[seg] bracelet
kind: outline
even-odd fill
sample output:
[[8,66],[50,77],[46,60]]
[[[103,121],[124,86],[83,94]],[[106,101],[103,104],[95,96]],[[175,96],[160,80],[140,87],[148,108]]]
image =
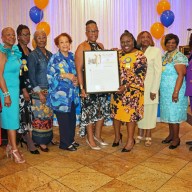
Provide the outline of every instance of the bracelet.
[[127,87],[126,83],[124,86],[125,90]]
[[80,90],[84,89],[83,88],[83,85],[81,83],[80,85]]
[[5,92],[4,91],[3,96],[6,97],[10,96],[10,93],[9,92]]

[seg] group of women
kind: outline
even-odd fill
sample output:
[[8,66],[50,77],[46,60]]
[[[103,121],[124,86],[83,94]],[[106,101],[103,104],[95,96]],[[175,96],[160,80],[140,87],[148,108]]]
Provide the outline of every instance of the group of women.
[[[102,146],[109,145],[102,139],[101,134],[104,118],[110,115],[113,121],[115,136],[112,147],[118,146],[122,141],[121,124],[126,122],[127,132],[127,140],[121,152],[130,152],[136,143],[139,144],[143,139],[145,142],[145,146],[150,146],[152,142],[151,130],[156,127],[156,119],[160,88],[160,107],[161,121],[169,124],[169,135],[161,142],[165,144],[170,143],[169,149],[174,149],[180,144],[179,133],[179,123],[186,121],[188,101],[185,95],[186,85],[185,78],[188,60],[182,53],[177,50],[179,39],[176,35],[172,34],[165,35],[165,45],[167,49],[162,59],[160,49],[154,46],[154,42],[150,33],[146,31],[141,32],[138,36],[136,41],[134,37],[130,32],[126,31],[121,35],[120,40],[121,50],[118,50],[118,54],[120,74],[120,86],[116,93],[112,93],[110,103],[108,99],[109,94],[86,94],[83,74],[84,67],[83,58],[83,51],[88,50],[93,51],[100,50],[104,50],[104,46],[97,42],[99,31],[95,21],[91,20],[86,23],[86,32],[87,40],[79,45],[76,51],[75,55],[69,50],[73,39],[66,33],[62,33],[54,39],[55,44],[59,49],[57,53],[52,55],[46,48],[47,37],[45,31],[36,31],[33,36],[37,46],[32,52],[27,46],[30,40],[30,31],[28,27],[24,25],[20,25],[17,30],[18,47],[14,45],[16,40],[15,31],[9,27],[2,30],[2,38],[3,44],[0,44],[0,89],[1,100],[4,105],[1,115],[2,127],[8,130],[8,144],[6,148],[7,156],[11,156],[17,164],[26,162],[22,154],[18,149],[16,143],[16,131],[22,135],[20,140],[21,145],[26,144],[29,150],[33,154],[39,154],[38,147],[44,152],[48,152],[47,144],[53,143],[52,116],[55,112],[58,121],[60,137],[59,148],[71,151],[76,151],[79,145],[75,140],[76,114],[75,109],[79,101],[79,94],[81,97],[81,107],[82,109],[80,126],[86,130],[87,134],[86,142],[93,150],[100,150]],[[135,126],[138,125],[138,136],[134,139]],[[20,85],[20,95],[19,92],[19,83]]]

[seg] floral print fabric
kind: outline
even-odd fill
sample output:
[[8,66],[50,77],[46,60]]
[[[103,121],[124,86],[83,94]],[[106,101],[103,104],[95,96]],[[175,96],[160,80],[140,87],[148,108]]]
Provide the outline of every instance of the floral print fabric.
[[133,122],[141,120],[143,118],[144,110],[144,81],[147,69],[146,58],[143,54],[142,52],[138,51],[132,53],[122,54],[122,52],[119,52],[120,74],[120,81],[121,85],[125,85],[125,84],[129,85],[123,94],[113,94],[111,100],[111,117],[118,120],[125,122]]

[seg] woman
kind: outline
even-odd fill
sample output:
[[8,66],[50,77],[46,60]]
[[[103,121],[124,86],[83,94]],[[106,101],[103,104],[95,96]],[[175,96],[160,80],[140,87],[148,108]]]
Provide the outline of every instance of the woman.
[[120,74],[120,78],[121,84],[117,92],[112,95],[111,102],[111,115],[114,120],[113,121],[114,128],[115,134],[115,138],[114,142],[112,146],[114,147],[118,146],[120,141],[122,140],[122,136],[120,133],[120,127],[122,122],[126,122],[127,130],[127,140],[126,144],[122,150],[122,152],[130,152],[135,144],[134,135],[135,127],[137,122],[143,118],[144,106],[144,81],[146,73],[147,67],[146,62],[146,58],[141,51],[136,50],[136,43],[132,34],[126,31],[121,35],[120,40],[122,51],[119,52]]
[[170,143],[169,149],[173,149],[177,148],[180,144],[179,131],[179,127],[181,122],[186,121],[187,117],[187,113],[188,101],[185,95],[186,83],[184,77],[186,73],[186,67],[188,63],[187,57],[177,50],[177,47],[179,43],[179,39],[177,35],[173,34],[167,34],[165,37],[165,44],[167,52],[166,51],[162,59],[163,64],[162,69],[162,73],[160,87],[160,115],[161,121],[169,124],[169,135],[161,142],[165,144]]
[[[186,81],[186,90],[185,95],[188,96],[189,96],[190,101],[190,105],[191,111],[192,113],[192,83],[191,85],[192,79],[192,33],[190,36],[189,42],[190,54],[188,59],[189,65],[187,68]],[[191,145],[192,145],[192,141],[187,141],[186,144]],[[192,151],[192,146],[191,147],[190,145],[189,150]]]
[[12,28],[8,27],[2,30],[2,40],[4,44],[5,45],[0,45],[0,85],[1,89],[0,92],[1,100],[4,105],[1,115],[2,124],[2,128],[6,129],[8,133],[8,144],[6,149],[7,157],[10,156],[13,158],[16,163],[24,163],[25,161],[22,155],[18,150],[16,143],[16,131],[19,127],[19,74],[21,63],[21,53],[18,48],[18,47],[14,45],[16,41],[15,32]]
[[47,72],[47,76],[49,85],[47,100],[47,105],[53,110],[56,115],[58,122],[59,126],[60,138],[60,144],[59,148],[71,151],[76,151],[79,144],[75,142],[74,137],[75,137],[76,117],[76,111],[75,109],[77,105],[79,100],[78,93],[79,92],[78,83],[77,79],[73,53],[69,52],[72,41],[71,37],[66,33],[62,33],[54,39],[56,46],[60,49],[57,53],[52,56],[48,64]]
[[27,46],[29,44],[30,40],[30,32],[29,28],[25,25],[19,25],[17,29],[17,31],[18,47],[22,54],[21,61],[22,59],[22,68],[20,74],[20,124],[20,129],[18,129],[18,133],[22,134],[20,141],[22,147],[24,142],[28,149],[32,154],[39,154],[39,152],[36,148],[31,138],[32,125],[33,113],[32,115],[31,104],[31,95],[32,89],[31,85],[29,81],[28,75],[27,60],[28,56],[31,51]]
[[37,46],[35,50],[30,53],[28,57],[29,77],[34,93],[32,96],[33,100],[32,101],[33,107],[32,105],[32,110],[34,115],[34,119],[32,123],[33,127],[32,136],[33,140],[40,148],[43,152],[47,152],[50,150],[46,147],[51,141],[53,137],[52,124],[53,126],[52,119],[52,110],[44,104],[46,104],[46,97],[48,88],[47,73],[47,67],[50,57],[51,59],[52,53],[48,51],[45,47],[47,43],[47,37],[45,32],[43,31],[36,31],[34,34],[34,39],[36,43]]
[[162,69],[162,65],[161,52],[159,48],[155,47],[154,48],[154,43],[151,35],[148,31],[144,31],[139,34],[137,38],[137,42],[147,59],[147,72],[144,84],[144,116],[142,120],[138,122],[138,137],[137,135],[136,143],[140,143],[143,138],[145,137],[145,146],[151,146],[152,142],[151,135],[151,129],[155,128],[156,126],[157,113],[158,103],[158,94]]
[[[90,148],[94,150],[100,150],[101,148],[100,146],[104,146],[109,145],[102,139],[101,135],[104,119],[105,118],[109,116],[109,107],[108,94],[103,93],[99,94],[86,94],[85,89],[85,83],[83,75],[84,67],[83,52],[86,51],[92,51],[103,50],[104,48],[103,44],[97,42],[99,32],[98,27],[96,22],[92,20],[90,20],[86,22],[86,32],[87,40],[80,44],[77,49],[75,55],[75,62],[77,70],[78,79],[80,87],[81,97],[81,121],[80,123],[81,133],[84,137],[85,131],[85,126],[87,133],[87,137],[86,141]],[[97,143],[100,145],[99,147]]]

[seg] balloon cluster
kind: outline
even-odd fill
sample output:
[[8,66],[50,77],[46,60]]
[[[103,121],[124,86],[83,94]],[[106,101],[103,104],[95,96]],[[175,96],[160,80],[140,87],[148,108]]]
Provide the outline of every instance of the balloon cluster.
[[165,30],[164,27],[168,27],[174,22],[174,18],[175,18],[174,14],[170,9],[171,7],[169,2],[167,1],[169,0],[160,0],[156,7],[157,11],[160,16],[160,21],[162,22],[157,22],[152,25],[150,30],[153,37],[157,39],[160,39],[161,37],[161,45],[164,50],[165,50],[164,41],[165,38],[164,33]]
[[[41,30],[45,31],[46,35],[48,36],[50,32],[50,25],[46,22],[41,22],[41,19],[42,21],[44,15],[43,10],[48,4],[49,2],[49,0],[34,0],[34,2],[35,6],[32,7],[29,12],[29,15],[32,21],[36,24],[37,24],[36,29],[37,30]],[[35,41],[34,43],[34,39],[32,42],[32,46],[35,48],[36,46]]]

